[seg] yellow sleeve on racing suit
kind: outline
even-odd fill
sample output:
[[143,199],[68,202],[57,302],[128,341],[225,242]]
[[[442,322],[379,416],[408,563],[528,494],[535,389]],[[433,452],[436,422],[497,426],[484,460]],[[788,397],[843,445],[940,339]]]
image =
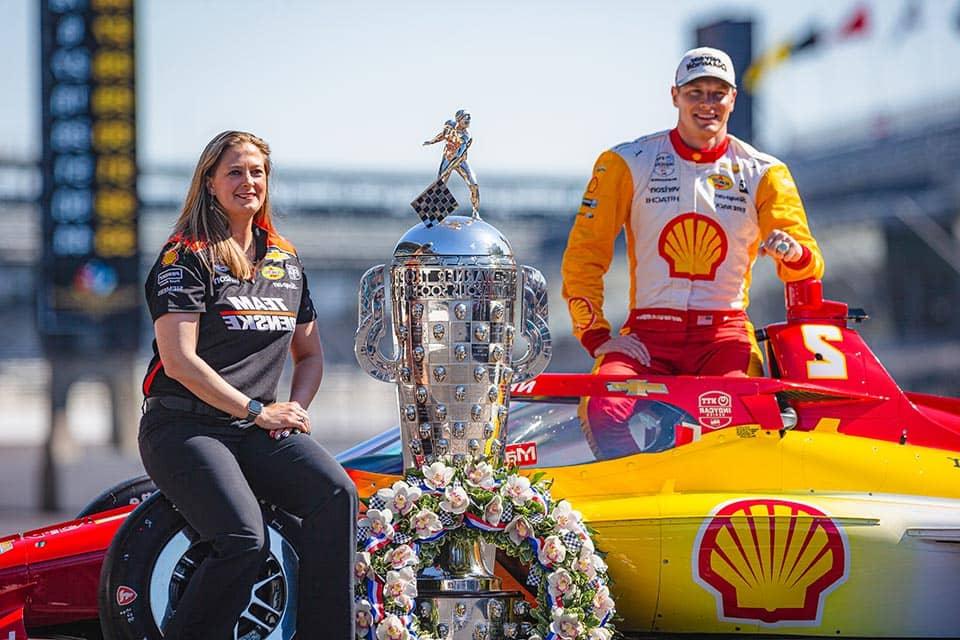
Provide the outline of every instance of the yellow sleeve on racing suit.
[[810,278],[822,279],[824,271],[824,262],[822,254],[810,231],[801,199],[793,178],[785,164],[778,164],[770,167],[759,181],[756,200],[761,244],[773,230],[778,229],[787,233],[804,247],[803,257],[792,263],[777,262],[777,274],[782,281],[789,282]]
[[604,277],[612,261],[616,239],[627,222],[631,210],[634,187],[632,173],[623,158],[613,151],[605,151],[597,160],[568,239],[562,262],[563,296],[567,303],[572,321],[574,334],[592,356],[595,349],[610,338],[610,324],[603,316]]

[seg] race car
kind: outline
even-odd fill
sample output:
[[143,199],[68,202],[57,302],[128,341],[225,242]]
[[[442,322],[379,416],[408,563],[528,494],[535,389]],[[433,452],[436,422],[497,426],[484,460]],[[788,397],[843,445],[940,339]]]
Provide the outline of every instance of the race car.
[[[788,284],[786,321],[758,332],[765,347],[770,375],[762,378],[676,377],[617,378],[582,374],[544,374],[514,386],[508,429],[508,461],[553,477],[553,500],[568,499],[596,532],[597,546],[606,553],[621,629],[629,634],[747,634],[848,637],[955,637],[960,626],[960,546],[960,400],[902,391],[849,323],[866,317],[843,304],[824,300],[819,281]],[[53,632],[81,637],[155,638],[206,551],[170,503],[143,477],[105,492],[77,520],[0,539],[0,639]],[[299,523],[278,509],[263,505],[270,528],[271,553],[236,629],[236,638],[276,639],[293,637]],[[392,484],[402,472],[399,428],[395,427],[339,455],[363,497]],[[637,399],[630,425],[633,443],[598,458],[585,433],[584,398],[607,395]],[[499,569],[523,589],[522,567],[506,565]]]

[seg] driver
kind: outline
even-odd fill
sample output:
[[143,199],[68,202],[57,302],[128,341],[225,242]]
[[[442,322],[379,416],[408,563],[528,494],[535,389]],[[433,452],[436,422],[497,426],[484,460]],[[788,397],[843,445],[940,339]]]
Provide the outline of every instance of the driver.
[[[784,282],[823,277],[823,257],[810,231],[797,188],[785,164],[727,133],[727,125],[737,97],[735,70],[726,52],[703,46],[683,54],[670,95],[679,115],[676,127],[615,146],[598,157],[570,234],[562,265],[563,289],[576,337],[597,361],[594,372],[629,376],[659,374],[760,375],[761,356],[746,314],[751,270],[758,255],[769,255],[776,263],[777,274]],[[636,448],[627,426],[636,398],[591,398],[587,408],[587,437],[598,456],[620,455]],[[603,314],[604,278],[613,258],[615,239],[624,231],[630,271],[629,317],[616,337]]]

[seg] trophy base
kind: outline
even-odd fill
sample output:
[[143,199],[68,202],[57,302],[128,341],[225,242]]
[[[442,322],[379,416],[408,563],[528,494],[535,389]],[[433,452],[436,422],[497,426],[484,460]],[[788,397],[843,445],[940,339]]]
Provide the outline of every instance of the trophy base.
[[450,592],[438,593],[420,593],[417,602],[421,625],[427,635],[438,640],[509,640],[527,638],[534,628],[523,614],[528,610],[521,593],[513,591],[492,591],[483,594]]

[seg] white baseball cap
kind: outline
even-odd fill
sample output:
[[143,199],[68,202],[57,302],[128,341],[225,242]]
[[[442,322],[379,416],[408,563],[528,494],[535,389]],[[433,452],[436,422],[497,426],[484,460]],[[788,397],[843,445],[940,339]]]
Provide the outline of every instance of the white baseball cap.
[[675,78],[675,85],[679,87],[693,80],[703,77],[713,77],[721,80],[736,88],[736,80],[734,66],[728,54],[721,50],[709,47],[699,47],[688,51],[684,54],[677,68]]

